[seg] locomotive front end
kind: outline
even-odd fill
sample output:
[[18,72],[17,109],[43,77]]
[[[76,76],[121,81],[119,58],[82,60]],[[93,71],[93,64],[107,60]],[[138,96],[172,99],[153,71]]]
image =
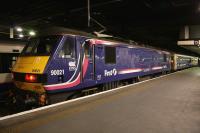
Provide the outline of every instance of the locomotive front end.
[[46,104],[46,92],[43,86],[46,83],[47,77],[45,73],[45,69],[47,65],[52,52],[53,52],[60,37],[56,36],[45,36],[43,37],[35,38],[31,39],[25,47],[17,61],[12,70],[14,83],[17,88],[17,93],[20,93],[20,96],[22,96],[24,101],[23,102],[27,103],[31,103],[35,102],[40,104],[42,105]]
[[45,74],[43,74],[44,69],[48,61],[49,57],[47,56],[43,57],[19,57],[18,61],[17,61],[15,66],[14,67],[12,71],[13,72],[13,76],[14,82],[17,88],[19,88],[23,90],[27,90],[32,91],[39,93],[44,93],[45,91],[42,86],[42,82],[43,84],[45,81]]

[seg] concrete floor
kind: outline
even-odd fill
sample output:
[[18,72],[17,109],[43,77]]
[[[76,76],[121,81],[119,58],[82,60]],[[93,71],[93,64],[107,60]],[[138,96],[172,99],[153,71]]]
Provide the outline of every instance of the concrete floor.
[[66,105],[62,105],[53,109],[33,113],[11,119],[0,121],[0,132],[35,133],[45,132],[50,133],[58,132],[59,133],[200,133],[200,68],[192,68],[168,76],[146,82],[138,85],[130,86],[118,91],[72,103]]

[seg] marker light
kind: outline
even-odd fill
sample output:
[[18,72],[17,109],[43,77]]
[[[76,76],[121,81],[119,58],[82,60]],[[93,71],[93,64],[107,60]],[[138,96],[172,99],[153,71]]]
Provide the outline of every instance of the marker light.
[[25,80],[28,82],[36,82],[37,80],[37,76],[32,74],[26,74],[25,76]]

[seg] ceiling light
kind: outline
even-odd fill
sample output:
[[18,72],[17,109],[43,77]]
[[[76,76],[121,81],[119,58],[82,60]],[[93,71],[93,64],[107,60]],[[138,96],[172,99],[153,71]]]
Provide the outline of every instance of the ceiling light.
[[33,31],[31,31],[30,30],[29,35],[34,36],[37,34]]
[[22,32],[24,30],[20,27],[18,27],[15,29],[19,32]]
[[25,36],[23,34],[19,34],[19,37],[22,38]]

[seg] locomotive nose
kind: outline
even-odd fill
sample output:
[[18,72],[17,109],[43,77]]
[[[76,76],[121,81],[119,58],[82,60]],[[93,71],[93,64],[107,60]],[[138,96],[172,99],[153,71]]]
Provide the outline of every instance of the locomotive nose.
[[15,65],[12,70],[14,83],[17,88],[23,90],[33,91],[39,93],[44,93],[45,91],[43,85],[46,81],[46,77],[44,73],[44,70],[48,61],[49,57],[50,56],[34,56],[29,57],[24,56],[26,57],[19,57]]
[[37,57],[31,56],[33,57],[19,57],[17,61],[12,70],[14,72],[23,73],[27,73],[42,74],[48,61],[49,57],[50,56],[35,56]]

